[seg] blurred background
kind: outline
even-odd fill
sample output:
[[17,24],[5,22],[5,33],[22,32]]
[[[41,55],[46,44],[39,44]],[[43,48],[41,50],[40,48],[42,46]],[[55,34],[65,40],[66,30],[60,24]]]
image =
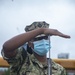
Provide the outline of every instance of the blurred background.
[[[74,47],[75,39],[75,34],[74,36],[75,30],[75,0],[0,0],[0,57],[2,57],[1,55],[1,51],[3,43],[7,40],[13,37],[14,36],[19,34],[25,32],[24,29],[26,25],[29,25],[35,21],[45,21],[50,24],[50,27],[48,28],[52,28],[57,29],[62,32],[71,36],[71,39],[66,39],[59,37],[52,36],[50,39],[51,40],[51,44],[50,57],[53,58],[62,58],[71,59],[75,59],[75,45]],[[7,68],[0,67],[0,75],[9,75],[9,69]],[[69,75],[75,75],[75,73],[69,73]],[[48,53],[47,56],[48,58]]]
[[[71,36],[71,39],[66,39],[59,37],[53,36],[49,39],[51,39],[51,51],[50,49],[51,53],[51,58],[58,58],[63,57],[64,59],[64,56],[70,59],[75,59],[75,45],[74,47],[75,39],[75,34],[74,36],[75,30],[75,0],[0,0],[0,58],[1,56],[1,51],[3,43],[7,40],[13,37],[14,36],[19,34],[25,32],[24,29],[26,25],[29,25],[35,21],[45,21],[50,24],[50,27],[48,28],[52,28],[57,29],[62,32]],[[61,55],[62,53],[62,57]]]

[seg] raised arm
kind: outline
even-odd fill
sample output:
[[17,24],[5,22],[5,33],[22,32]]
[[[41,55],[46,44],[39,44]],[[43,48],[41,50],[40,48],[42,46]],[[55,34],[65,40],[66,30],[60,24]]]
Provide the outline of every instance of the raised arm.
[[38,29],[24,33],[18,35],[6,41],[3,45],[3,49],[6,51],[14,50],[21,46],[35,37],[40,34],[44,33],[44,29]]
[[16,51],[14,50],[21,46],[25,43],[29,41],[38,35],[43,34],[48,35],[52,35],[59,36],[65,38],[70,38],[70,36],[68,35],[66,35],[62,33],[55,29],[50,29],[44,28],[41,28],[37,29],[24,33],[18,35],[10,39],[3,44],[3,49],[5,52],[6,53],[10,53]]

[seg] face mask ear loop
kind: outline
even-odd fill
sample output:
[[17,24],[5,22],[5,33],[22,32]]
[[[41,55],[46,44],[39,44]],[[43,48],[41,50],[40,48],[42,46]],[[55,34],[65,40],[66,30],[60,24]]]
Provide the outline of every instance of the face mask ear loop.
[[[48,75],[52,75],[52,71],[51,64],[50,54],[50,50],[49,48],[49,53],[48,64]],[[48,36],[49,42],[49,47],[50,45],[50,35]]]

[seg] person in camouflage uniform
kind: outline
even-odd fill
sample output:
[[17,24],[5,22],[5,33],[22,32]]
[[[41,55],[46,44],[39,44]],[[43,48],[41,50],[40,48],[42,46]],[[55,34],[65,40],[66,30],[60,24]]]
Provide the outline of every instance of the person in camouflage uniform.
[[[36,22],[32,23],[29,27],[28,25],[25,29],[26,31],[26,33],[23,33],[12,38],[7,41],[3,44],[3,47],[1,53],[3,57],[10,65],[10,75],[48,75],[48,67],[47,60],[45,63],[46,58],[47,59],[45,54],[45,56],[41,56],[34,52],[32,48],[30,48],[34,45],[30,43],[32,42],[31,41],[35,39],[35,37],[39,37],[39,36],[41,37],[42,35],[40,34],[51,35],[55,35],[65,38],[70,38],[70,36],[68,35],[66,35],[62,33],[57,30],[53,29],[48,29],[49,26],[50,25],[45,22]],[[52,68],[52,75],[66,75],[66,72],[64,68],[60,65],[51,60]]]

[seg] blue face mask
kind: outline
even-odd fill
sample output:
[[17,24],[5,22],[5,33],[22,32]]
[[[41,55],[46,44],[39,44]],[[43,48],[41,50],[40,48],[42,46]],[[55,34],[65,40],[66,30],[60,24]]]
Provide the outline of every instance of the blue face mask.
[[34,47],[33,51],[39,55],[43,56],[47,54],[46,53],[50,50],[51,47],[49,43],[49,40],[47,40],[43,39],[43,40],[32,42],[34,43]]

